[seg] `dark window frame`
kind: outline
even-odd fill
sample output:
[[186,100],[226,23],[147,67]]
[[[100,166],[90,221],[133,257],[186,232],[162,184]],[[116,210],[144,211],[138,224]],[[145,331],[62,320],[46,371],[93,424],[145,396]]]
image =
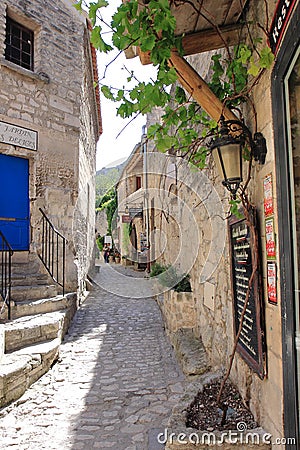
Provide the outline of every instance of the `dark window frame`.
[[291,209],[289,161],[286,122],[286,105],[284,81],[289,68],[299,44],[298,36],[300,35],[300,3],[297,8],[288,27],[280,49],[276,58],[276,62],[272,76],[272,94],[276,164],[278,208],[278,227],[280,258],[281,313],[282,325],[282,356],[284,403],[284,429],[286,438],[296,437],[296,444],[286,444],[286,450],[292,450],[298,446],[300,442],[298,422],[297,379],[296,375],[297,371],[295,362],[296,354],[295,341],[294,300],[294,269],[293,252],[294,246],[292,228],[292,213]]
[[5,53],[5,59],[25,69],[32,71],[34,70],[34,32],[30,29],[24,26],[8,16],[7,15],[6,26]]
[[142,185],[142,177],[140,176],[136,176],[136,190],[137,190],[141,189]]

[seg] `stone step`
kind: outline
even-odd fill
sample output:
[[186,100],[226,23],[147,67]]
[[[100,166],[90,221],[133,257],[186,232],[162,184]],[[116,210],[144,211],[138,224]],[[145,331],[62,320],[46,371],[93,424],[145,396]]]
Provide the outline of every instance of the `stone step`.
[[193,376],[202,374],[208,370],[209,366],[207,357],[205,349],[202,342],[201,338],[196,337],[193,332],[191,328],[180,328],[174,333],[170,334],[170,339],[175,351],[178,360],[182,368],[184,374],[188,376]]
[[44,285],[22,285],[12,286],[11,293],[11,299],[17,303],[21,301],[32,300],[36,300],[42,298],[47,298],[54,297],[58,292],[58,287],[53,284],[49,285],[48,283]]
[[33,261],[30,263],[12,263],[11,269],[12,275],[17,274],[27,275],[28,273],[33,274],[39,274],[40,272],[40,265],[37,261]]
[[40,314],[33,316],[28,316],[13,320],[10,322],[4,324],[5,340],[5,353],[15,351],[34,344],[55,339],[56,338],[61,338],[65,313],[64,311],[51,312],[53,313]]
[[58,358],[61,339],[57,338],[51,341],[34,345],[3,356],[0,367],[0,407],[6,406],[13,401],[21,397],[29,386],[40,378],[44,374],[48,371],[54,362]]
[[12,318],[19,318],[25,316],[29,316],[38,314],[42,314],[66,309],[77,310],[77,293],[69,293],[64,296],[58,295],[48,298],[42,298],[35,300],[29,300],[16,303],[12,308]]
[[15,263],[23,263],[27,264],[32,261],[33,257],[34,259],[36,255],[35,254],[31,254],[27,251],[14,251],[12,258],[12,262]]
[[27,274],[13,273],[12,276],[11,280],[12,286],[20,286],[18,285],[24,286],[39,285],[43,285],[48,284],[48,278],[47,274]]

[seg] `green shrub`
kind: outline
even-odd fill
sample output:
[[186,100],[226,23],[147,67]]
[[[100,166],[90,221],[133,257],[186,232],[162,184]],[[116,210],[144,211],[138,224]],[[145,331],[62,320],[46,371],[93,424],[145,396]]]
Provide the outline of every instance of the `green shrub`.
[[192,292],[190,280],[190,276],[191,275],[187,274],[174,286],[174,290],[177,292]]
[[162,265],[158,263],[154,263],[151,267],[150,277],[154,277],[159,275],[166,271],[167,269],[167,267]]
[[173,288],[178,282],[179,281],[178,276],[176,269],[172,266],[167,266],[163,272],[158,275],[159,280],[162,285],[166,287]]
[[104,242],[104,236],[99,235],[96,239],[96,243],[100,252],[103,250]]
[[177,269],[172,266],[167,266],[158,274],[158,278],[161,284],[166,287],[173,289],[178,292],[192,292],[190,281],[190,274],[178,274]]

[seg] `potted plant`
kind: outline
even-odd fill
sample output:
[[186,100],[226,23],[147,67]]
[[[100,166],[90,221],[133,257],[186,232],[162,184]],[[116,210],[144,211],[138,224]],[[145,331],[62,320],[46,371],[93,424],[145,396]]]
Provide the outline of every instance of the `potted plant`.
[[112,248],[109,253],[109,263],[113,263],[114,261],[114,251]]
[[115,253],[114,259],[115,257],[115,263],[118,264],[119,264],[121,260],[121,256],[119,252],[117,250]]

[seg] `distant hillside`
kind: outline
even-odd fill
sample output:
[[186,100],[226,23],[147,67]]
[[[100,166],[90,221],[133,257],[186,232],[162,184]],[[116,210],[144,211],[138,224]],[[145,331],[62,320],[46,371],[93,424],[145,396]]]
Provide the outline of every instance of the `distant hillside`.
[[116,184],[120,176],[124,166],[125,162],[123,163],[111,168],[103,168],[96,172],[96,206],[98,205],[101,198],[108,191]]

